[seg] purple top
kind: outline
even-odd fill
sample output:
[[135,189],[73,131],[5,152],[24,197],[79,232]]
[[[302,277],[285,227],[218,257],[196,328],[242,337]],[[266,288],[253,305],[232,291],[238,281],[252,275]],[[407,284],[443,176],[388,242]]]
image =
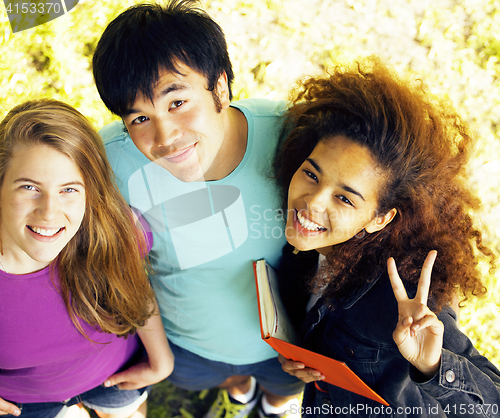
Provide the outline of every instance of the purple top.
[[[31,274],[21,275],[8,274],[0,270],[0,397],[17,403],[48,402],[60,402],[99,386],[110,376],[122,368],[131,359],[141,346],[139,338],[135,335],[125,338],[101,332],[81,320],[81,325],[85,333],[93,342],[89,341],[76,329],[69,316],[60,295],[53,285],[49,272],[49,266],[42,270]],[[148,250],[151,246],[153,236],[148,232]]]

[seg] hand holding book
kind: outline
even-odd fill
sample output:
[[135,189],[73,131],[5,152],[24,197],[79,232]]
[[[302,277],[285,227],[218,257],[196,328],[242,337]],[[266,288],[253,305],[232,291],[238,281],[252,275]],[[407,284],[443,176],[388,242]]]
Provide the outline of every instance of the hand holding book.
[[[299,346],[299,339],[295,330],[290,322],[286,311],[279,295],[276,273],[264,260],[254,261],[254,270],[256,282],[257,296],[262,339],[282,355],[283,364],[292,371],[292,374],[304,381],[313,377],[318,371],[326,382],[374,400],[385,405],[389,405],[385,400],[367,385],[344,363],[303,348]],[[300,369],[300,365],[304,365],[304,369]],[[311,382],[319,379],[312,379]]]
[[304,363],[290,360],[286,358],[280,353],[278,357],[284,371],[298,378],[306,383],[310,383],[315,381],[324,380],[325,376],[319,371],[311,368],[306,367]]

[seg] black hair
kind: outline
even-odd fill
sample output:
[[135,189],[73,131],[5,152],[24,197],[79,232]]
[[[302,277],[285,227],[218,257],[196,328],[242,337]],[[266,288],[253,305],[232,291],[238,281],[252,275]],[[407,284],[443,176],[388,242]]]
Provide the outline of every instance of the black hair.
[[217,23],[205,12],[196,6],[197,0],[173,0],[166,6],[155,4],[142,4],[133,6],[122,13],[107,26],[96,48],[93,58],[93,71],[95,82],[101,98],[110,111],[119,116],[123,116],[133,103],[139,92],[152,101],[153,91],[162,70],[180,74],[177,65],[181,63],[204,75],[207,80],[207,90],[212,92],[217,109],[220,109],[216,89],[218,80],[225,71],[227,76],[230,101],[232,97],[231,86],[234,76],[223,31]]

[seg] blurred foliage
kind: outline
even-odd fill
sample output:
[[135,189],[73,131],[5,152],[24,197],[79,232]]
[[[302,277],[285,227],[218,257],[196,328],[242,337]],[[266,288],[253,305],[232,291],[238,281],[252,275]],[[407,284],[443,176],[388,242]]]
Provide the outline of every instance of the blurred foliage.
[[[304,75],[321,73],[338,64],[369,55],[379,55],[399,72],[414,75],[428,84],[430,93],[447,96],[474,129],[479,140],[470,171],[473,184],[484,203],[484,211],[475,214],[482,227],[486,243],[498,252],[500,248],[500,37],[500,6],[496,0],[204,0],[201,4],[225,31],[236,77],[233,89],[235,100],[248,97],[286,98],[295,80]],[[11,30],[5,9],[1,8],[0,27],[0,117],[21,101],[37,97],[51,97],[68,102],[77,108],[99,127],[115,119],[102,105],[92,80],[91,59],[96,43],[105,27],[116,15],[136,1],[130,0],[83,0],[69,13],[43,25],[14,34]],[[494,299],[500,292],[500,273],[490,274],[485,270],[485,282],[490,290],[487,298],[468,302],[461,310],[461,326],[481,352],[500,366],[500,304]],[[164,411],[153,416],[167,416]],[[178,409],[171,414],[182,416]]]

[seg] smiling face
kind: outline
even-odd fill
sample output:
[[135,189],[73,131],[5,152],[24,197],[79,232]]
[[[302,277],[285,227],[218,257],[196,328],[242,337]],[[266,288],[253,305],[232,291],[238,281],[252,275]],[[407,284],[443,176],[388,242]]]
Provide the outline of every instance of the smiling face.
[[370,233],[381,230],[392,220],[396,213],[395,208],[383,216],[377,213],[379,189],[385,184],[385,174],[377,165],[368,149],[342,136],[337,136],[321,140],[310,155],[295,173],[290,183],[288,197],[288,215],[286,227],[286,236],[289,243],[299,250],[305,251],[314,249],[323,254],[329,253],[332,246],[346,241],[363,230]]
[[51,147],[45,145],[19,146],[9,162],[0,191],[0,204],[1,216],[0,231],[3,248],[2,260],[8,273],[25,274],[42,269],[54,260],[79,229],[84,216],[86,203],[84,181],[79,169],[73,161],[65,155]]
[[212,92],[207,90],[205,76],[192,70],[184,64],[178,64],[179,73],[161,71],[159,80],[153,91],[153,102],[140,93],[123,119],[134,144],[147,158],[171,172],[174,176],[183,181],[212,180],[226,176],[225,168],[232,155],[231,144],[225,144],[227,129],[226,112],[229,105],[229,95],[225,73],[220,77],[215,92],[220,103],[220,110],[216,106]]

